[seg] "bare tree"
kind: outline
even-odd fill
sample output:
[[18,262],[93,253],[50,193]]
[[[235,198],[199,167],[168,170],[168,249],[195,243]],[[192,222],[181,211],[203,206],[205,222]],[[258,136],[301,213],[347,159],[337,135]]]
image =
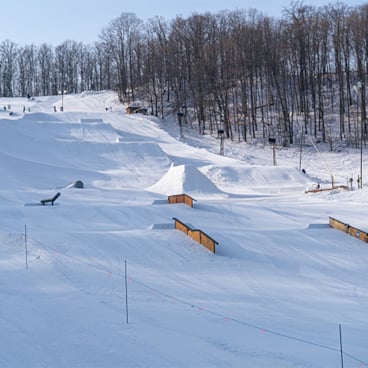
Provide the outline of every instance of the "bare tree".
[[35,89],[34,94],[39,95],[48,95],[56,93],[52,88],[52,73],[54,58],[54,52],[51,46],[46,44],[41,44],[43,45],[39,46],[35,62],[36,64],[37,75],[38,75],[36,88]]
[[17,59],[18,65],[18,74],[17,83],[18,87],[17,89],[19,95],[24,96],[33,95],[35,91],[36,81],[36,60],[37,51],[34,45],[29,45],[20,48]]
[[117,81],[115,86],[122,101],[127,100],[134,100],[135,87],[135,79],[134,75],[135,71],[135,52],[139,46],[139,41],[142,23],[143,22],[132,13],[123,13],[121,16],[111,21],[109,26],[102,31],[100,38],[104,48],[105,54],[110,55]]
[[1,85],[1,94],[6,97],[12,97],[14,94],[14,88],[15,78],[14,78],[16,70],[15,68],[16,64],[16,58],[18,54],[18,48],[16,44],[9,40],[5,40],[0,45],[0,68],[2,84]]

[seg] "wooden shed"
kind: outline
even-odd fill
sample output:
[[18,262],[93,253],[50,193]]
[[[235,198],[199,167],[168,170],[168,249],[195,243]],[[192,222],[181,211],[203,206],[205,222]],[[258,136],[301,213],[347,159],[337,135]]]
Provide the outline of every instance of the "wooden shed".
[[126,107],[125,111],[129,114],[136,114],[138,113],[146,115],[148,111],[147,108],[143,107],[139,105],[130,105]]

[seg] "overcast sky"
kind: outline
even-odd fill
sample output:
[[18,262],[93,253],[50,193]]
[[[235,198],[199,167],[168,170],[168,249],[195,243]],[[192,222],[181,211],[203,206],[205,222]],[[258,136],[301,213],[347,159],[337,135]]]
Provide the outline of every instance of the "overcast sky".
[[[46,43],[56,46],[68,39],[85,43],[92,43],[98,40],[98,36],[103,28],[107,26],[111,20],[118,17],[124,12],[131,12],[136,14],[139,19],[146,20],[155,16],[161,16],[169,20],[179,15],[186,17],[196,12],[203,13],[207,11],[214,13],[226,9],[230,10],[243,9],[256,9],[270,16],[281,17],[282,8],[290,8],[291,0],[178,0],[128,0],[62,0],[58,1],[52,0],[11,0],[2,5],[2,14],[0,22],[0,42],[8,39],[21,45]],[[303,3],[311,5],[320,6],[336,2],[327,0],[308,0]],[[367,2],[359,0],[347,0],[342,2],[348,5],[355,6]]]

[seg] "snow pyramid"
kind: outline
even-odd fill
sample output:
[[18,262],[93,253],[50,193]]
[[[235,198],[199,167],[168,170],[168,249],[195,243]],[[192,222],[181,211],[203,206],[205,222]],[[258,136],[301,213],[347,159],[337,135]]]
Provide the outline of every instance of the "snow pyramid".
[[168,171],[157,183],[146,189],[148,191],[163,194],[167,196],[177,194],[186,194],[197,197],[208,197],[219,196],[223,197],[227,195],[217,188],[216,185],[196,168],[191,166],[184,165],[174,166],[173,163]]

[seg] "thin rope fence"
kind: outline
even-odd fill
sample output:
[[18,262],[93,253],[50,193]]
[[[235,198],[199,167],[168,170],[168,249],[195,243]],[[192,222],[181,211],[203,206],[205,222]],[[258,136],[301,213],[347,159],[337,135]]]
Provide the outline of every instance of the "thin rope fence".
[[[285,333],[246,321],[238,319],[226,314],[212,310],[209,308],[205,308],[189,301],[177,297],[166,292],[153,287],[135,278],[128,276],[128,281],[132,282],[149,291],[162,296],[176,302],[189,307],[223,319],[225,319],[244,326],[285,339],[287,339],[304,344],[310,345],[321,349],[341,353],[340,349],[310,340],[295,336],[290,335]],[[125,278],[124,274],[120,271],[116,271],[104,265],[87,261],[74,256],[59,252],[57,249],[37,240],[31,239],[28,235],[29,242],[34,246],[38,246],[49,253],[49,255],[59,263],[63,265],[65,260],[68,260],[74,263],[85,265],[101,272],[106,272],[120,278]],[[343,355],[359,363],[360,367],[364,366],[368,367],[368,361],[365,361],[343,350]],[[7,239],[11,239],[17,242],[21,240],[21,234],[13,234]]]

